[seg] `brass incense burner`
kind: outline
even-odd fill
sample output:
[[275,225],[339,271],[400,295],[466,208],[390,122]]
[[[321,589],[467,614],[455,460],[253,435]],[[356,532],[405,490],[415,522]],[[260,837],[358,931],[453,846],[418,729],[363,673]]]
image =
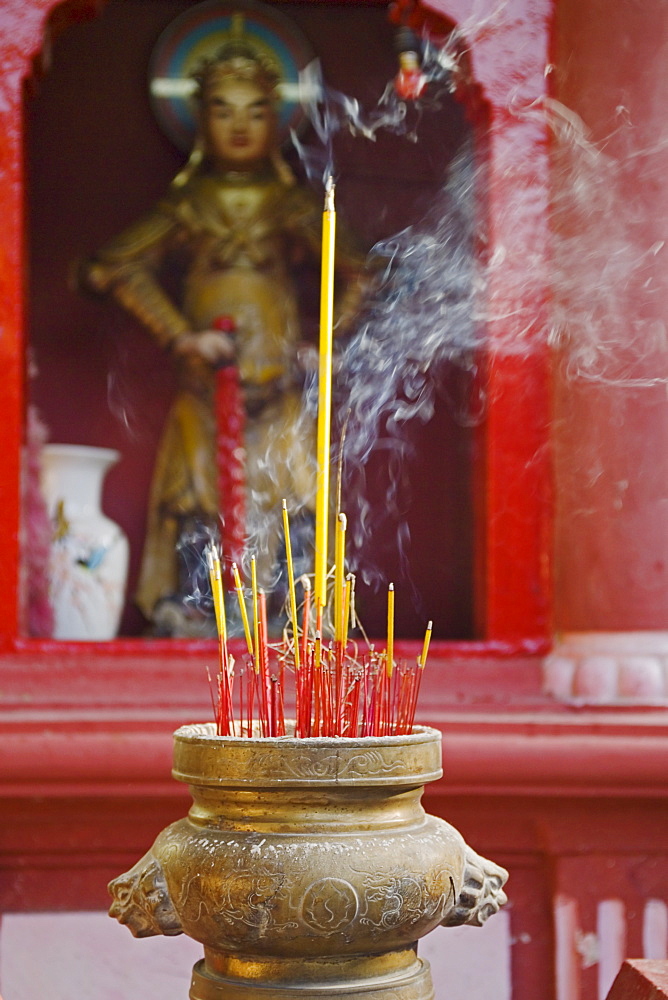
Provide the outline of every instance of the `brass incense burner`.
[[184,726],[175,733],[174,777],[189,784],[194,802],[187,817],[166,828],[135,867],[109,884],[114,900],[110,912],[138,936],[185,933],[204,945],[204,959],[194,966],[190,1000],[289,1000],[332,997],[372,1000],[429,1000],[434,996],[428,964],[417,957],[417,940],[439,925],[480,924],[506,901],[503,887],[508,873],[474,853],[449,823],[425,813],[420,801],[424,784],[441,776],[441,734],[436,730],[416,726],[410,735],[360,738],[216,737],[214,724]]

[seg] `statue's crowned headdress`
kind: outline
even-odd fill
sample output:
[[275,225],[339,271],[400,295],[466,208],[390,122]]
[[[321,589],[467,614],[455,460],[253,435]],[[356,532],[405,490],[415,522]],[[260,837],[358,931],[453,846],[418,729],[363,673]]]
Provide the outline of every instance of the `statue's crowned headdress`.
[[268,95],[275,95],[277,87],[281,80],[281,72],[277,62],[252,39],[244,30],[244,15],[238,13],[233,16],[228,39],[220,46],[213,56],[203,59],[191,75],[199,86],[195,97],[200,101],[207,87],[217,82],[228,79],[244,80],[255,84]]
[[305,115],[301,103],[301,74],[318,64],[308,40],[293,21],[276,8],[253,0],[205,0],[190,6],[168,25],[154,47],[149,72],[151,100],[159,124],[181,150],[191,151],[197,128],[197,105],[209,86],[220,79],[251,80],[270,99],[277,115],[277,139],[282,145],[304,121]]

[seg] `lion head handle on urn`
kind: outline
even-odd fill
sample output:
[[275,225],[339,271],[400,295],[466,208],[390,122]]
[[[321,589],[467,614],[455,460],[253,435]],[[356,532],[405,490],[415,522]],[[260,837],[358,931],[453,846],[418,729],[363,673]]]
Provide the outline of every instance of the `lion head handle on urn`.
[[164,872],[159,862],[149,851],[127,872],[114,879],[109,885],[109,890],[114,900],[108,914],[127,926],[134,936],[138,938],[161,934],[167,936],[182,934],[183,930],[168,890]]
[[482,857],[465,844],[465,858],[462,885],[454,905],[442,921],[443,926],[456,926],[464,924],[481,926],[508,901],[503,888],[508,878],[508,873],[505,869]]

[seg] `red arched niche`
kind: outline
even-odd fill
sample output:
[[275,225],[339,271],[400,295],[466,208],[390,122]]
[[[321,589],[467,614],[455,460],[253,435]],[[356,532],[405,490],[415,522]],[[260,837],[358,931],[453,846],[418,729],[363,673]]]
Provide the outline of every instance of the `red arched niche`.
[[[523,122],[508,112],[507,93],[499,83],[507,76],[509,54],[485,37],[471,49],[472,68],[482,67],[489,107],[488,255],[499,263],[490,269],[490,295],[507,303],[506,318],[492,321],[486,363],[490,405],[486,420],[475,436],[475,551],[472,572],[475,600],[476,635],[484,642],[539,647],[549,632],[549,484],[547,446],[545,359],[540,340],[544,313],[544,289],[533,282],[529,289],[512,268],[504,268],[503,255],[498,253],[511,232],[536,247],[544,233],[545,218],[541,211],[546,195],[544,136],[537,133],[535,122]],[[38,54],[48,67],[50,47],[44,43],[44,25],[53,37],[93,14],[91,3],[73,3],[56,6],[36,1],[21,5],[19,30],[19,8],[5,7],[0,24],[0,40],[6,55],[3,159],[6,226],[2,250],[3,307],[9,336],[3,343],[9,412],[3,429],[8,457],[1,486],[4,518],[3,601],[3,633],[10,648],[17,638],[18,524],[18,456],[25,394],[23,360],[27,326],[23,298],[27,255],[24,240],[24,203],[29,171],[23,157],[23,85]],[[507,342],[514,316],[523,316],[532,312],[531,337],[520,331],[529,349],[515,356],[495,349],[496,340]],[[132,218],[148,194],[143,186],[138,195],[130,189],[108,193],[96,201],[114,215],[119,205]],[[449,27],[445,12],[414,6],[409,10],[409,19],[417,28]],[[461,95],[470,118],[480,122],[480,87],[468,86]],[[528,92],[536,85],[536,65],[529,66],[511,65],[515,87],[519,76]],[[546,32],[548,10],[531,12],[528,30]],[[72,154],[62,143],[54,152],[62,172],[73,166]],[[165,158],[164,176],[151,178],[157,192],[173,174],[174,163]],[[87,227],[91,203],[82,198],[76,209]],[[91,147],[81,176],[92,176],[96,150]],[[30,250],[37,259],[42,249],[37,233]],[[48,193],[54,204],[58,202],[58,183]]]

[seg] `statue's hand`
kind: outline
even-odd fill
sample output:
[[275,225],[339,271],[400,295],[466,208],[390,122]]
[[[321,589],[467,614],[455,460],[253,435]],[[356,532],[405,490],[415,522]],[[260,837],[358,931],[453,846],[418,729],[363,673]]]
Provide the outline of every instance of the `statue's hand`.
[[[306,374],[311,374],[319,371],[319,352],[317,347],[309,343],[305,342],[298,345],[295,356],[297,365],[299,371]],[[341,367],[340,356],[335,353],[332,358],[332,368],[335,373],[339,371]]]
[[233,338],[229,334],[216,330],[203,330],[205,331],[183,333],[174,341],[172,349],[176,356],[184,357],[188,356],[198,358],[215,367],[233,361],[235,357],[235,347]]
[[109,890],[114,900],[108,914],[128,926],[135,938],[162,934],[170,936],[184,932],[170,896],[162,867],[150,850],[132,869],[109,883]]
[[503,887],[508,877],[507,870],[478,855],[466,845],[465,864],[462,887],[454,907],[442,922],[446,926],[457,926],[463,924],[480,926],[503,905],[508,901]]
[[298,344],[296,352],[296,360],[299,370],[304,373],[313,373],[318,371],[319,365],[319,353],[317,347],[309,343],[305,342]]

